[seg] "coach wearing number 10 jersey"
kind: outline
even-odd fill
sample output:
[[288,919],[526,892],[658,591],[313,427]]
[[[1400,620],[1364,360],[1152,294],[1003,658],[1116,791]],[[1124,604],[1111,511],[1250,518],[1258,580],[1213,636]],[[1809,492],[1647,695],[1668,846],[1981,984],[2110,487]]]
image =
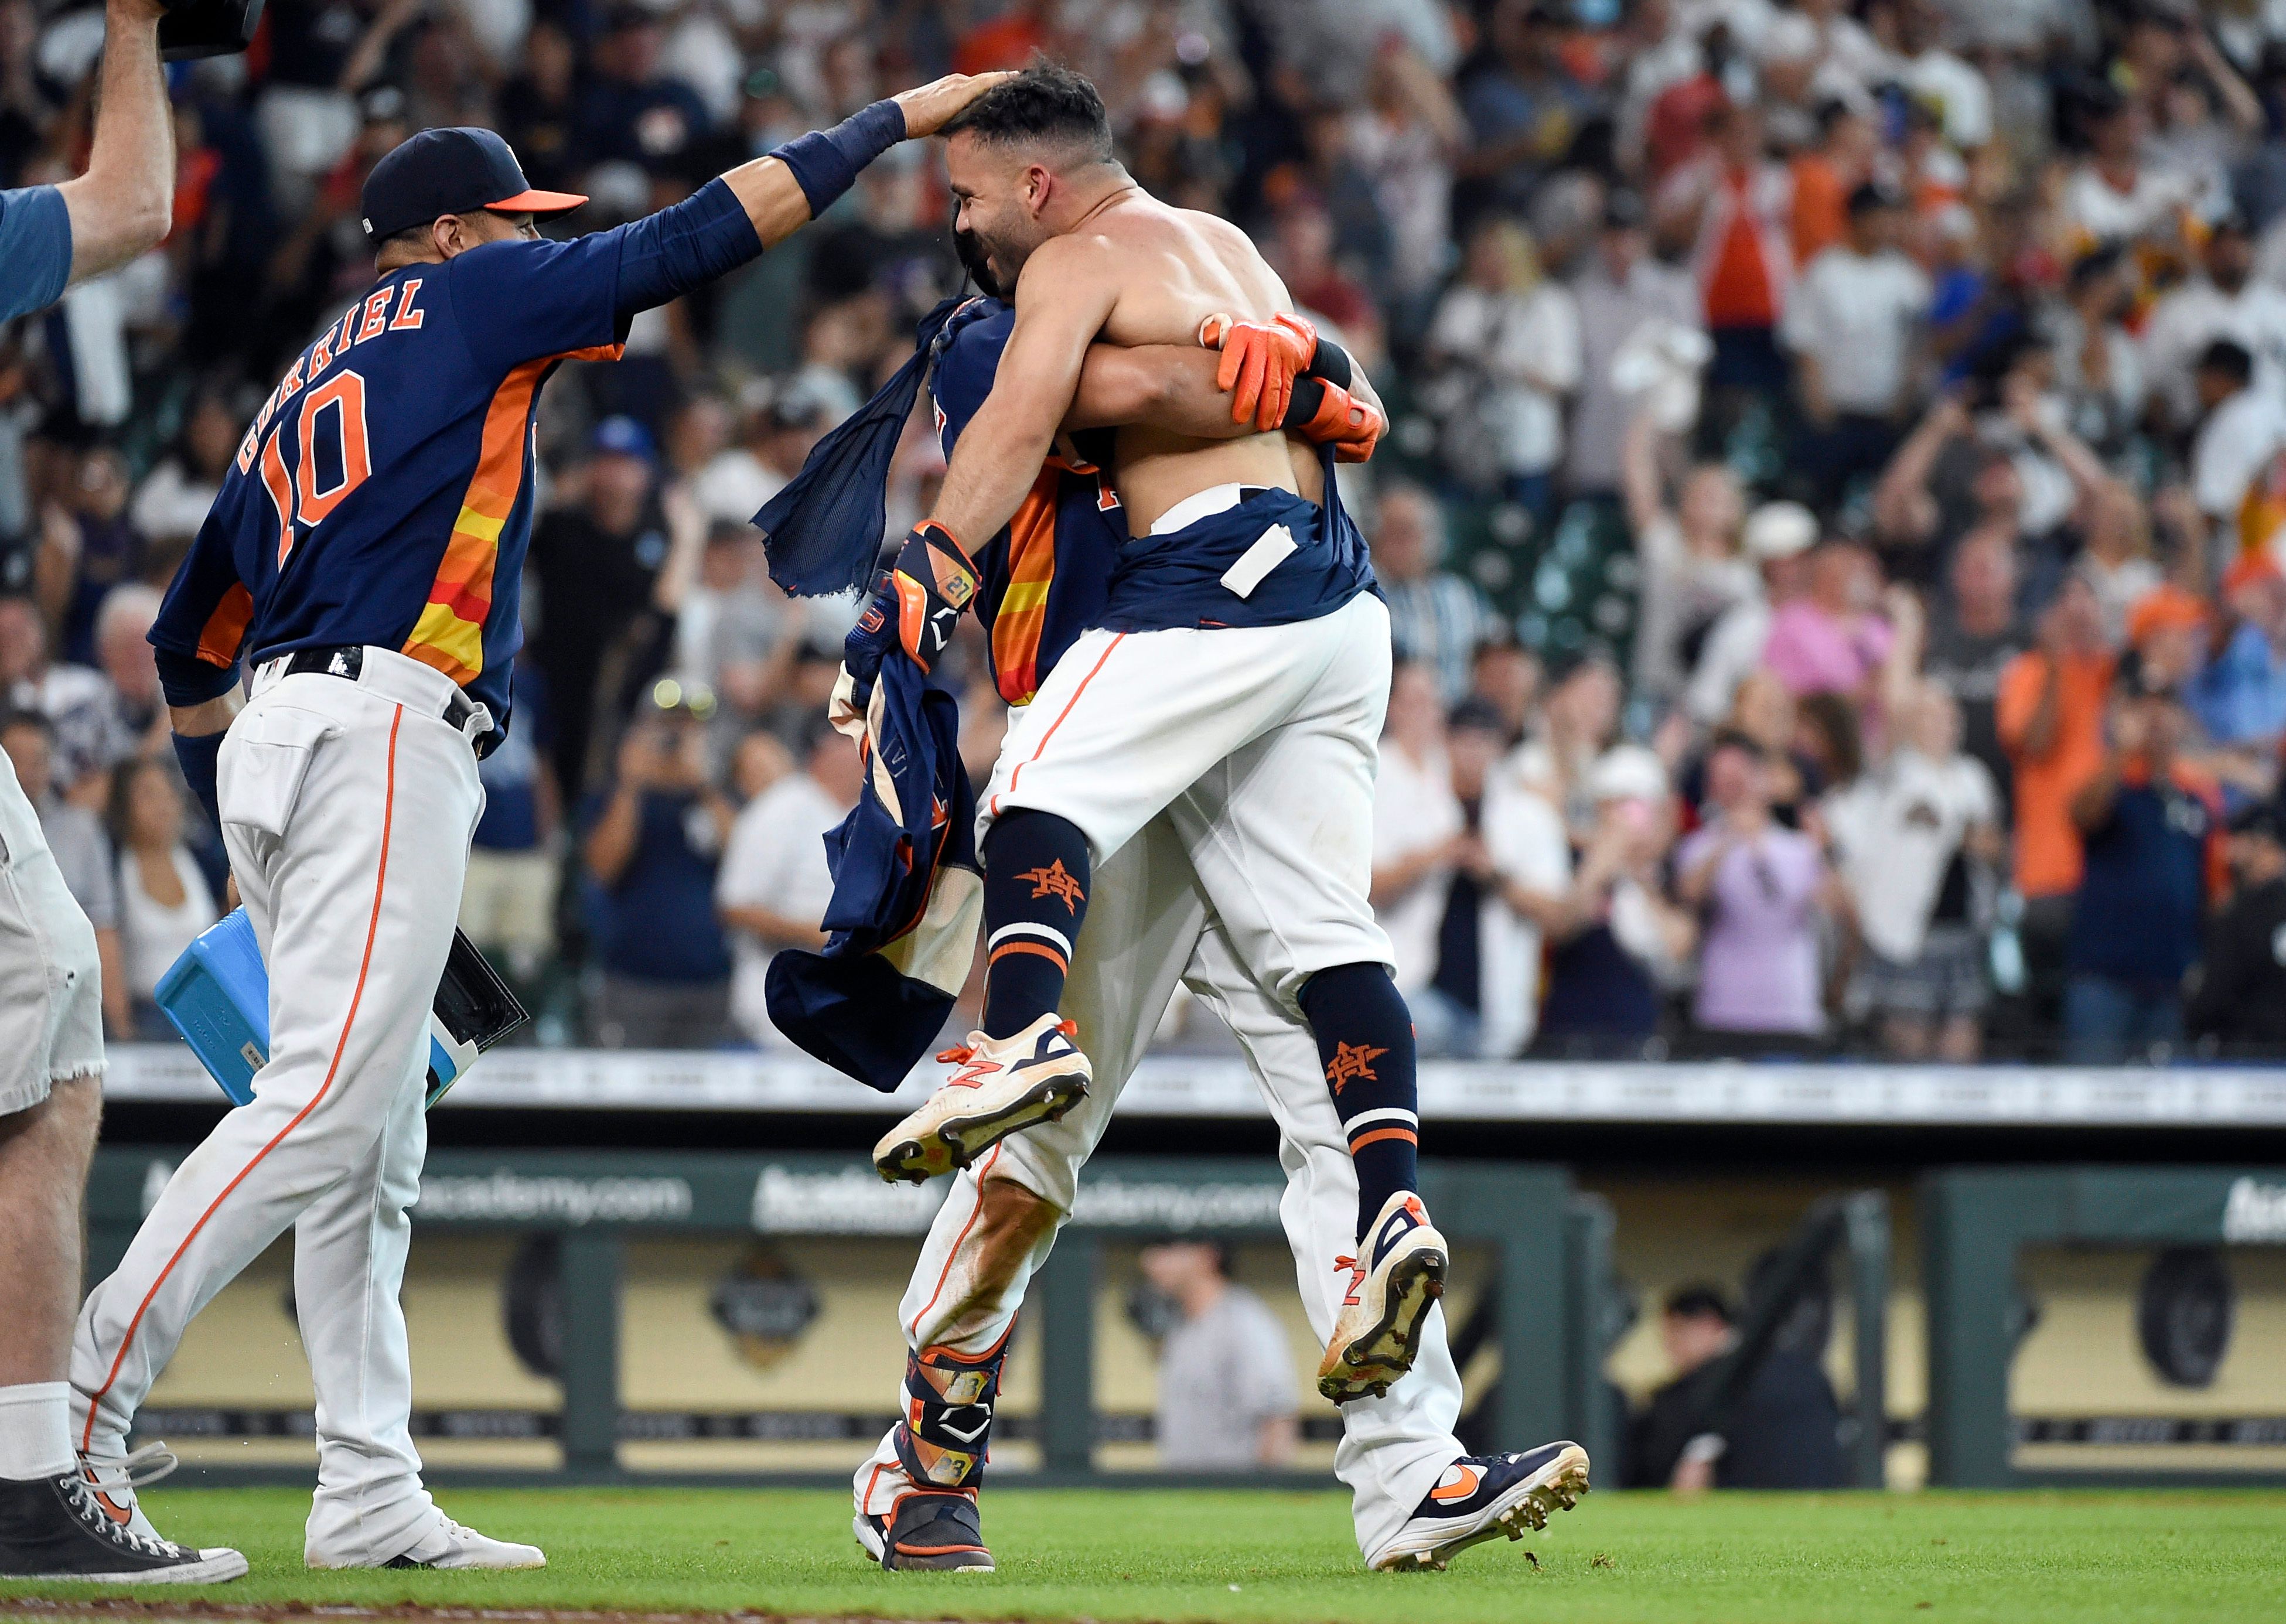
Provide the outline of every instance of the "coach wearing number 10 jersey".
[[73,1430],[88,1473],[124,1518],[138,1518],[124,1442],[138,1407],[200,1307],[289,1226],[296,1231],[296,1297],[315,1387],[319,1479],[304,1547],[311,1566],[536,1567],[542,1553],[461,1528],[430,1502],[410,1436],[411,1371],[399,1293],[425,1145],[422,1079],[430,1004],[446,959],[481,797],[476,762],[509,724],[509,666],[521,641],[516,594],[532,516],[532,422],[540,386],[565,359],[617,357],[630,319],[749,260],[832,202],[866,163],[899,140],[929,133],[995,80],[951,78],[910,91],[731,171],[677,206],[612,231],[560,242],[539,240],[532,218],[586,200],[531,190],[506,143],[486,130],[428,130],[376,164],[362,199],[380,277],[294,364],[258,414],[151,633],[187,776],[221,824],[232,865],[271,972],[271,1053],[241,1106],[176,1171],[120,1266],[86,1301],[72,1350]]

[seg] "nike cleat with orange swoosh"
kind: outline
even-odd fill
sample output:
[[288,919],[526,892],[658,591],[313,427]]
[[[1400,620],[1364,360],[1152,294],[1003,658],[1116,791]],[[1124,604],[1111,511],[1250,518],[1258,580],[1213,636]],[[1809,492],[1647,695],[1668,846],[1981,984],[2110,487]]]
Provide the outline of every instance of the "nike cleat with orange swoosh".
[[[178,1458],[162,1443],[154,1441],[131,1451],[113,1455],[84,1450],[76,1456],[80,1473],[91,1490],[97,1508],[109,1519],[139,1539],[165,1543],[143,1509],[137,1491],[171,1475],[178,1467]],[[243,1573],[243,1558],[229,1548],[209,1548],[197,1551],[200,1559],[227,1569],[235,1560]]]
[[939,1057],[958,1068],[927,1101],[910,1114],[876,1144],[873,1163],[885,1181],[918,1183],[969,1165],[1005,1137],[1044,1122],[1058,1121],[1085,1097],[1092,1079],[1092,1064],[1074,1042],[1075,1026],[1050,1011],[1017,1035],[998,1041],[973,1031],[968,1045],[943,1052]]
[[1589,1462],[1586,1451],[1570,1441],[1558,1441],[1520,1454],[1462,1457],[1453,1462],[1397,1533],[1368,1560],[1374,1571],[1443,1570],[1461,1550],[1503,1534],[1513,1541],[1528,1530],[1543,1530],[1551,1513],[1572,1509],[1588,1489]]
[[1379,1397],[1413,1368],[1426,1317],[1443,1290],[1451,1254],[1443,1236],[1430,1221],[1418,1194],[1402,1190],[1391,1194],[1360,1248],[1361,1257],[1336,1260],[1352,1275],[1320,1368],[1318,1385],[1322,1395],[1337,1405],[1368,1396]]

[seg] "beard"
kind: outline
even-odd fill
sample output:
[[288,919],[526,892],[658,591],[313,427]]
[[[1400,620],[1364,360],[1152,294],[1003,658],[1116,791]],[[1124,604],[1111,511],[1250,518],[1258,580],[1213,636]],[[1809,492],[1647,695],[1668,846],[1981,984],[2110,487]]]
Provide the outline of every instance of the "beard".
[[1007,291],[991,269],[988,249],[981,238],[974,230],[957,230],[954,234],[954,245],[957,256],[965,272],[981,291],[988,296],[1005,302],[1008,296]]

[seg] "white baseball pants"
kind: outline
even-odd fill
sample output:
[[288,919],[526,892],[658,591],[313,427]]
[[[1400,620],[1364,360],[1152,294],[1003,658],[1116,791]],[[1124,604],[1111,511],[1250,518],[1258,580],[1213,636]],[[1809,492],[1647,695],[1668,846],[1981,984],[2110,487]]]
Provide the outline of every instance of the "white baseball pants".
[[[978,810],[979,841],[998,815],[1023,808],[1064,816],[1086,835],[1095,863],[1102,865],[1163,812],[1188,851],[1199,886],[1252,977],[1289,1008],[1312,973],[1351,963],[1393,964],[1393,952],[1370,907],[1374,783],[1392,666],[1388,611],[1377,596],[1366,593],[1319,619],[1272,626],[1085,634],[1063,655],[1031,704],[1014,718]],[[1092,916],[1085,935],[1103,928]]]
[[195,1314],[289,1226],[296,1231],[296,1302],[316,1391],[319,1475],[304,1551],[317,1566],[384,1563],[428,1534],[437,1518],[410,1436],[411,1368],[400,1292],[425,1147],[424,1078],[431,1005],[450,947],[469,842],[484,800],[469,738],[440,718],[454,690],[447,677],[392,651],[368,647],[359,681],[264,667],[221,748],[218,789],[230,861],[270,972],[271,1055],[254,1079],[254,1100],[232,1111],[176,1171],[118,1268],[84,1304],[71,1363],[75,1441],[114,1452]]
[[[1096,872],[1087,927],[1075,953],[1062,1010],[1076,1020],[1095,1073],[1088,1098],[1065,1118],[1010,1137],[956,1179],[925,1241],[899,1313],[909,1349],[942,1346],[972,1358],[986,1353],[1009,1332],[1029,1282],[1054,1244],[1052,1227],[1015,1261],[981,1216],[984,1179],[1011,1179],[1050,1202],[1059,1228],[1075,1202],[1081,1170],[1107,1127],[1123,1085],[1141,1057],[1178,980],[1187,983],[1236,1033],[1281,1133],[1281,1161],[1289,1182],[1281,1208],[1309,1322],[1320,1341],[1330,1336],[1351,1273],[1333,1261],[1353,1252],[1357,1189],[1352,1157],[1307,1026],[1260,988],[1242,966],[1231,937],[1209,911],[1174,820],[1162,817],[1145,827]],[[1433,1311],[1414,1371],[1385,1397],[1344,1405],[1344,1434],[1335,1456],[1336,1475],[1352,1489],[1354,1528],[1362,1551],[1376,1550],[1411,1514],[1462,1448],[1452,1433],[1462,1397],[1440,1309]],[[887,1517],[908,1483],[890,1435],[859,1469],[854,1485],[862,1510]]]

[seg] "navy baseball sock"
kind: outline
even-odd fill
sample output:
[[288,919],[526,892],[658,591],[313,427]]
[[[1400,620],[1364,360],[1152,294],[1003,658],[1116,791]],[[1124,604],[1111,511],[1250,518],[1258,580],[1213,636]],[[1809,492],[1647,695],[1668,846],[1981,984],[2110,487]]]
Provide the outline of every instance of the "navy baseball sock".
[[1315,1036],[1328,1084],[1352,1154],[1359,1188],[1358,1233],[1361,1240],[1393,1193],[1417,1189],[1418,1139],[1416,1049],[1409,1013],[1385,966],[1359,962],[1313,974],[1298,999]]
[[1054,814],[1021,808],[996,821],[983,842],[984,882],[983,903],[988,950],[982,1030],[993,1039],[1013,1037],[1059,1005],[1075,941],[1084,920],[1091,870],[1087,840],[1076,825]]

